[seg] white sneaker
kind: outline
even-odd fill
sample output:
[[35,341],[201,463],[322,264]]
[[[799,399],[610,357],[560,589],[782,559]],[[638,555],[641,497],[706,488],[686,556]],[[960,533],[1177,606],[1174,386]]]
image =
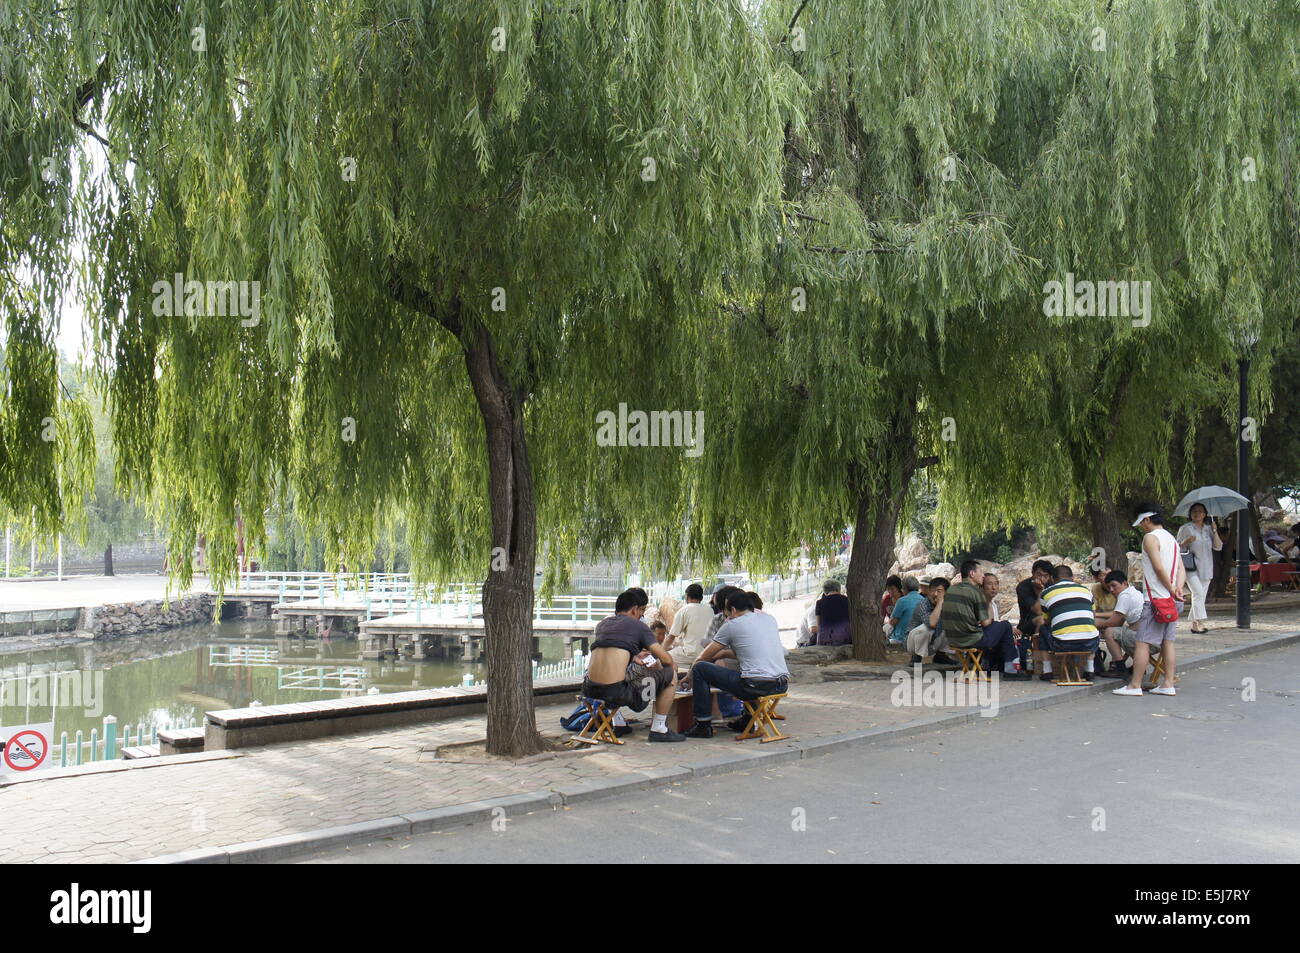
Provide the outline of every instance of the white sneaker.
[[1151,694],[1158,695],[1172,696],[1176,695],[1176,688],[1170,687],[1157,686],[1151,690]]
[[1113,690],[1111,694],[1127,696],[1143,696],[1143,691],[1139,688],[1134,688],[1128,685],[1125,685],[1121,687]]

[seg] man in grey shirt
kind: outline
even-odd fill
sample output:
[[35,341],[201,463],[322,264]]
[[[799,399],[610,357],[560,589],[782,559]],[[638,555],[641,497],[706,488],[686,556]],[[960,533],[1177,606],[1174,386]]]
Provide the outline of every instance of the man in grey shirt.
[[[751,599],[747,593],[739,591],[728,597],[726,604],[727,619],[701,653],[691,672],[695,725],[685,733],[688,737],[707,738],[713,736],[711,687],[715,687],[740,699],[753,700],[765,695],[785,693],[789,674],[775,618],[765,613],[756,613]],[[726,724],[733,730],[739,732],[745,729],[748,719],[742,715]],[[736,658],[739,672],[714,663],[714,659]]]

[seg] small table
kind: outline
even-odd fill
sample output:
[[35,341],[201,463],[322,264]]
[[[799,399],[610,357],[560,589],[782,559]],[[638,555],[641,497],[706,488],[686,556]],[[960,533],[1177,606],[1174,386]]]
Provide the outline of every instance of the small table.
[[1296,567],[1288,562],[1275,562],[1271,563],[1255,563],[1250,566],[1252,577],[1262,586],[1277,584],[1287,584],[1292,582],[1291,576],[1296,572]]

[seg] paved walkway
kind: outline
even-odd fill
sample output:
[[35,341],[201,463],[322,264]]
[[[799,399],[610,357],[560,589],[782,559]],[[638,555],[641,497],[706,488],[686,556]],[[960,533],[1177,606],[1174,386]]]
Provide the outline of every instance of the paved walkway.
[[[122,574],[110,577],[96,575],[71,577],[60,580],[0,580],[0,611],[21,611],[80,608],[111,604],[158,600],[170,595],[173,599],[185,593],[174,586],[168,593],[169,577],[159,574]],[[206,577],[195,575],[190,592],[208,592],[209,588]]]
[[[1300,643],[1286,647],[1228,659],[1194,670],[1174,698],[1117,699],[1097,693],[1078,702],[896,738],[816,757],[650,788],[557,811],[541,811],[500,824],[479,823],[420,835],[391,837],[317,852],[309,863],[588,863],[597,842],[602,863],[750,863],[757,856],[789,863],[1124,863],[1300,863],[1300,820],[1294,809],[1300,762],[1294,755],[1300,681]],[[671,825],[674,837],[645,837],[647,814]],[[1258,683],[1254,701],[1242,700],[1242,682],[1251,677]]]
[[[48,777],[0,787],[0,857],[10,862],[117,862],[233,844],[486,799],[615,778],[622,775],[697,764],[742,749],[725,730],[712,740],[663,745],[646,743],[643,733],[648,717],[625,745],[549,755],[519,763],[453,763],[437,759],[432,752],[438,745],[482,739],[484,732],[481,716],[418,726],[237,752],[238,756],[186,763],[158,764],[69,777]],[[949,712],[893,705],[886,668],[871,675],[864,667],[845,662],[823,671],[847,680],[797,681],[784,708],[785,730],[802,743],[867,728],[931,722]],[[1248,633],[1224,625],[1201,637],[1179,633],[1181,660],[1298,631],[1295,614],[1262,616]],[[1036,681],[999,684],[999,703],[1069,691]],[[558,727],[558,717],[573,707],[569,702],[538,707],[537,722],[544,735],[559,739],[569,736]],[[780,742],[762,747],[765,753],[787,746]]]

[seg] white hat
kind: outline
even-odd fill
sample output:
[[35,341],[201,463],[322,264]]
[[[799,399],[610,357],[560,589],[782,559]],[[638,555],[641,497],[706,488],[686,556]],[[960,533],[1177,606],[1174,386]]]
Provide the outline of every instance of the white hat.
[[1139,515],[1132,524],[1133,528],[1140,526],[1141,522],[1151,516],[1158,515],[1153,511],[1147,511]]

